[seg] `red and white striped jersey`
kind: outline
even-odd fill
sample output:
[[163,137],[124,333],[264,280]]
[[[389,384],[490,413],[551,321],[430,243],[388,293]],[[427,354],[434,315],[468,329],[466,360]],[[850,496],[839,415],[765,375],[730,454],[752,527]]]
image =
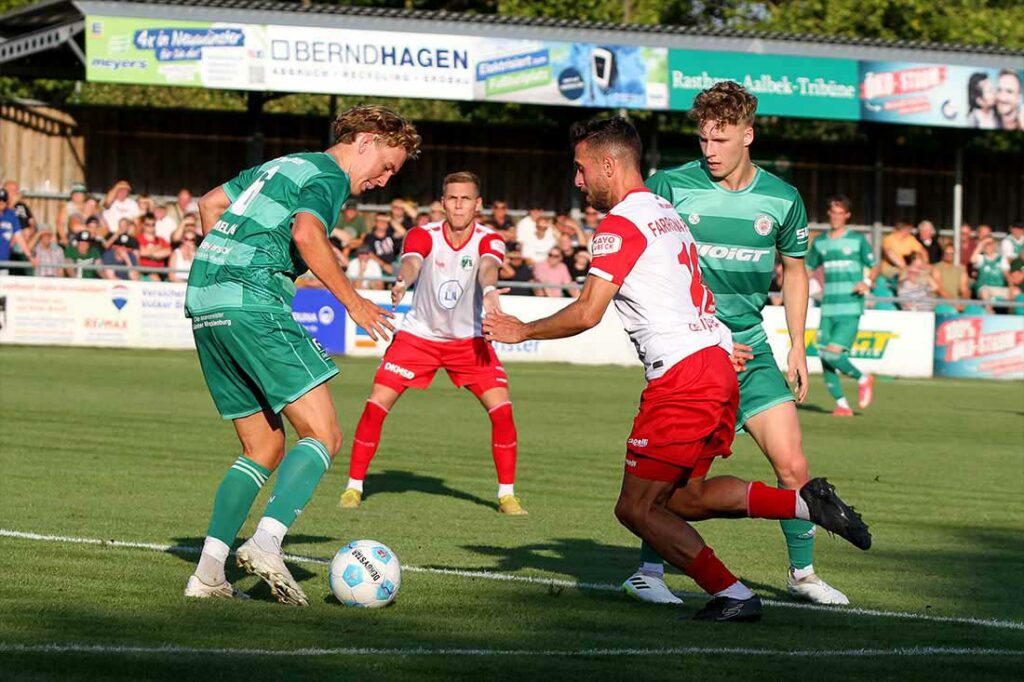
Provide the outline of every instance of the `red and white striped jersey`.
[[652,380],[662,375],[678,362],[704,348],[720,346],[730,353],[732,349],[731,333],[714,317],[715,305],[712,293],[703,283],[699,267],[697,246],[688,228],[670,203],[645,188],[631,191],[612,209],[600,224],[591,243],[592,262],[589,274],[612,282],[620,286],[614,300],[617,312],[644,366],[647,379]]
[[500,266],[505,252],[505,242],[497,232],[479,224],[473,225],[471,237],[459,248],[453,247],[447,238],[441,221],[410,229],[404,241],[402,258],[417,257],[424,259],[414,290],[412,305],[400,329],[424,339],[441,341],[482,337],[482,290],[478,283],[478,269],[483,258],[493,258]]

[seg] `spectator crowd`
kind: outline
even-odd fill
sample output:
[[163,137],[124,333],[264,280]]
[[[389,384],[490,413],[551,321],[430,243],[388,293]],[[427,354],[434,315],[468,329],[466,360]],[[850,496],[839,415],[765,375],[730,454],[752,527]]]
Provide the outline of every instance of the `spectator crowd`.
[[[133,196],[130,182],[121,179],[100,196],[91,195],[82,184],[73,185],[53,227],[38,223],[15,181],[6,181],[0,189],[0,260],[25,263],[25,267],[7,268],[8,273],[38,276],[185,281],[202,237],[197,203],[188,189],[181,189],[172,201],[163,202],[142,194]],[[960,264],[955,264],[955,248],[951,239],[939,237],[935,226],[927,219],[916,226],[902,220],[883,240],[873,295],[877,297],[899,297],[901,309],[947,312],[965,309],[957,300],[976,299],[982,309],[999,300],[1024,300],[1024,222],[1009,224],[1007,236],[999,240],[989,225],[961,225]],[[514,220],[505,201],[496,201],[477,217],[478,222],[499,232],[506,240],[506,254],[499,279],[533,286],[512,289],[511,295],[558,297],[577,296],[590,266],[589,242],[603,216],[591,206],[584,209],[579,222],[565,212],[555,214],[533,206],[522,218]],[[380,278],[396,274],[403,241],[410,228],[444,220],[443,206],[437,200],[424,208],[404,199],[394,199],[386,212],[362,213],[354,201],[349,201],[329,235],[337,260],[358,287],[380,290],[387,285]],[[781,303],[781,268],[777,267],[770,302]],[[167,273],[141,272],[116,266],[136,266],[171,269]],[[321,284],[309,273],[297,282],[301,287]],[[821,272],[812,279],[812,294],[821,291]],[[896,308],[893,303],[875,302],[875,309]],[[936,298],[950,300],[948,304],[933,305]]]

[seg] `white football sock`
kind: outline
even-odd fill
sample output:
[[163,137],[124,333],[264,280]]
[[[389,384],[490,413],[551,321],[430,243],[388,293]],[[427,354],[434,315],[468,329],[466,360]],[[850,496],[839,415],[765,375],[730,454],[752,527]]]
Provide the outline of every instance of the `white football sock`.
[[814,574],[814,568],[812,564],[800,569],[795,568],[791,568],[791,572],[792,576],[795,580],[800,580]]
[[348,489],[353,489],[363,492],[363,480],[353,479],[355,478],[349,478],[347,486]]
[[223,583],[226,579],[224,568],[230,550],[229,546],[219,539],[212,537],[207,537],[205,541],[195,573],[203,583],[213,586]]
[[796,504],[795,507],[795,518],[810,521],[809,513],[809,509],[806,502],[797,490],[795,497]]
[[862,374],[862,376],[858,379],[858,383],[859,385],[863,385],[867,384],[870,380],[871,379],[871,375],[867,374]]
[[719,592],[715,593],[714,597],[727,597],[739,600],[746,600],[755,596],[753,592],[741,582],[737,580],[737,581],[727,588]]
[[838,407],[846,409],[851,409],[846,398],[843,397],[836,400],[836,403]]
[[499,499],[507,495],[514,495],[514,484],[499,484],[498,489],[497,495]]
[[664,564],[660,563],[642,562],[640,565],[639,572],[652,577],[663,578],[664,574]]
[[267,516],[263,516],[260,520],[256,530],[253,536],[253,540],[259,547],[265,551],[280,553],[283,539],[289,529],[282,522]]

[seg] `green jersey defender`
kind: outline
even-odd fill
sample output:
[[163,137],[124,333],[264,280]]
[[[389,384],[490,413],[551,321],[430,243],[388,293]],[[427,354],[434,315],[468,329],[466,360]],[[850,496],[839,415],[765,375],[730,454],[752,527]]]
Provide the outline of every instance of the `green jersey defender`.
[[807,253],[808,230],[805,207],[797,190],[769,172],[759,169],[753,181],[743,190],[732,192],[714,182],[702,161],[694,161],[675,169],[657,172],[647,180],[647,187],[673,204],[697,241],[702,276],[715,297],[716,315],[732,332],[734,341],[751,347],[754,357],[739,376],[741,393],[737,424],[738,429],[750,418],[780,403],[793,400],[793,394],[776,364],[763,325],[762,311],[767,302],[777,254],[800,258]]
[[313,215],[330,231],[349,196],[349,178],[332,157],[324,153],[301,153],[281,157],[244,171],[222,186],[231,204],[201,242],[189,276],[185,303],[186,315],[192,318],[196,344],[207,385],[223,419],[236,419],[267,409],[276,413],[310,389],[338,374],[338,369],[321,348],[290,315],[295,292],[294,280],[308,269],[292,242],[292,220],[299,211]]

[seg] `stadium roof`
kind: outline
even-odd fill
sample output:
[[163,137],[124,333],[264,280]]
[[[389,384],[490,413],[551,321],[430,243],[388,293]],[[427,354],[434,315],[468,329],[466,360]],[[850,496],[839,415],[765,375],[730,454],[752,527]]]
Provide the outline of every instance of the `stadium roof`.
[[32,77],[85,78],[81,39],[85,14],[204,21],[220,21],[447,34],[457,33],[496,38],[523,38],[753,53],[829,58],[946,63],[991,67],[1024,69],[1024,50],[997,46],[976,46],[867,39],[661,25],[622,24],[430,11],[247,0],[157,0],[117,2],[106,0],[46,0],[0,16],[0,73]]

